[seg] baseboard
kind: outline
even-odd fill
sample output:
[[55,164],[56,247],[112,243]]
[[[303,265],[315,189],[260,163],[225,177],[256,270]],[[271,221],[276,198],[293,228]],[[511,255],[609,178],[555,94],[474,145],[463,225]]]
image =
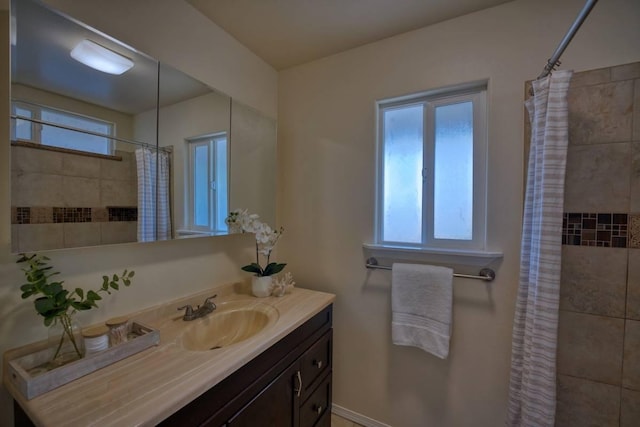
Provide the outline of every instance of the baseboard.
[[391,426],[370,418],[358,413],[340,406],[333,403],[332,406],[332,413],[336,414],[336,415],[358,424],[359,424],[365,427],[391,427]]

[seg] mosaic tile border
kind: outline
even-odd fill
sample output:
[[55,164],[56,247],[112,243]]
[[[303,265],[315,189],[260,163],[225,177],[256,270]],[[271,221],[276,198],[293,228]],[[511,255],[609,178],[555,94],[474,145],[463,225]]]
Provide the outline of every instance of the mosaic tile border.
[[53,207],[52,210],[53,217],[52,223],[73,223],[88,222],[92,222],[91,208],[77,208],[69,207],[71,208],[61,207]]
[[98,222],[133,222],[137,221],[138,213],[137,207],[47,207],[12,207],[11,224],[35,224],[58,223],[75,223]]
[[563,218],[562,241],[562,245],[569,245],[622,248],[640,248],[640,214],[614,213],[564,213]]
[[138,209],[133,207],[115,207],[113,208],[107,208],[108,212],[108,222],[117,221],[137,221]]

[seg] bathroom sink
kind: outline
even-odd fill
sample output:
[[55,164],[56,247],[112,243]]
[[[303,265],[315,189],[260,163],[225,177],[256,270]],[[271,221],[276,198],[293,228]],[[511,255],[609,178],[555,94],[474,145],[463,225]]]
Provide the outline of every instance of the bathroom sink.
[[279,316],[278,311],[270,305],[251,301],[230,301],[218,304],[216,310],[207,316],[187,323],[185,331],[181,335],[181,346],[187,350],[194,351],[207,351],[222,348],[249,339],[276,322]]

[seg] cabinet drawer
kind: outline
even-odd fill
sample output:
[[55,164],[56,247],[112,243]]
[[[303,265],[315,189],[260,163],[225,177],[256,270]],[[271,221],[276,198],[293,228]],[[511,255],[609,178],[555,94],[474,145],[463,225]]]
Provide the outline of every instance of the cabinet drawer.
[[301,371],[304,387],[305,396],[309,390],[315,388],[315,381],[327,372],[331,370],[332,360],[332,330],[330,330],[305,352],[301,359]]
[[326,420],[325,416],[330,412],[331,396],[331,374],[329,373],[322,381],[305,402],[300,409],[300,427],[314,427],[321,420]]

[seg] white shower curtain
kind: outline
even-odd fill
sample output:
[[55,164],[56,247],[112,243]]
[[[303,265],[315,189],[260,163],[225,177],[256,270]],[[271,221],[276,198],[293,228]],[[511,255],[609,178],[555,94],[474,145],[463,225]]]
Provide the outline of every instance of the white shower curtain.
[[533,82],[534,97],[525,101],[531,124],[531,139],[522,235],[519,291],[517,297],[512,344],[512,358],[508,415],[507,426],[554,427],[556,400],[556,352],[561,262],[561,242],[565,171],[568,140],[568,115],[567,94],[572,71],[556,71],[553,75]]
[[135,153],[136,157],[138,184],[138,230],[137,237],[139,242],[143,242],[159,240],[166,240],[171,238],[170,202],[169,190],[170,172],[169,154],[163,151],[153,151],[147,148],[138,148]]

